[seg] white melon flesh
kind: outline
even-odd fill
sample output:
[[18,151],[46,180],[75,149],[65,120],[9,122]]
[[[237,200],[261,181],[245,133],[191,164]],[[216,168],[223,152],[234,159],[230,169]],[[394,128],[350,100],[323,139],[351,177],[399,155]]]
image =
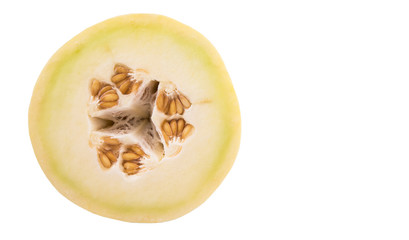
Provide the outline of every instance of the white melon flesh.
[[[228,74],[220,57],[212,45],[196,31],[174,20],[158,15],[133,14],[113,18],[89,28],[64,45],[50,60],[40,75],[33,94],[29,114],[30,135],[37,158],[44,172],[55,187],[66,197],[83,208],[100,215],[129,222],[162,222],[182,216],[204,202],[221,182],[231,167],[237,153],[240,137],[240,115],[237,100]],[[166,115],[156,107],[157,93],[152,94],[151,108],[144,108],[134,94],[124,95],[118,93],[120,99],[117,106],[103,110],[97,108],[90,95],[90,86],[92,79],[97,79],[103,83],[111,84],[115,64],[123,64],[134,70],[141,69],[147,72],[138,77],[147,85],[152,81],[158,81],[157,91],[175,88],[188,98],[193,105],[182,114]],[[98,159],[96,145],[101,136],[111,136],[117,138],[124,144],[140,144],[150,157],[143,172],[129,176],[122,171],[120,158],[108,169],[103,168]],[[160,128],[163,121],[181,118],[194,127],[192,134],[182,142],[165,142]],[[103,128],[104,121],[111,112],[124,112],[143,120],[124,133],[116,129]],[[151,142],[147,134],[147,125],[152,126],[157,135]]]

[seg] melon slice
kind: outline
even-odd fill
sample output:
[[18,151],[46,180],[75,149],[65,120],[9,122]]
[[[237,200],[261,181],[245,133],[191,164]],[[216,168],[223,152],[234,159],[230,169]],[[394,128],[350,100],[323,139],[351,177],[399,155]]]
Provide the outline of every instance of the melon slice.
[[94,213],[107,217],[130,222],[162,222],[180,217],[203,203],[219,185],[230,169],[238,151],[240,136],[240,116],[238,102],[229,76],[219,55],[213,46],[198,32],[172,19],[160,15],[132,14],[109,19],[85,30],[67,43],[53,55],[41,73],[34,90],[29,111],[29,125],[31,141],[38,161],[47,177],[59,192],[76,204]]

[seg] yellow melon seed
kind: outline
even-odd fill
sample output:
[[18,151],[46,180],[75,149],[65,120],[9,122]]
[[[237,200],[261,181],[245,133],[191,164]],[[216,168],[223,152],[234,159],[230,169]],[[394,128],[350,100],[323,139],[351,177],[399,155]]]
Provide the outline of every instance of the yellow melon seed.
[[187,124],[183,130],[181,136],[182,139],[186,139],[188,137],[192,134],[194,127],[192,125],[188,124]]
[[132,151],[141,156],[145,156],[146,155],[144,151],[138,146],[136,145],[132,145],[130,148]]
[[98,80],[94,79],[91,84],[91,92],[92,96],[96,96],[98,93],[101,87],[101,83]]
[[113,102],[102,102],[98,104],[100,105],[98,105],[100,109],[105,109],[113,107],[117,105],[117,102],[115,101]]
[[162,112],[167,113],[169,108],[169,98],[164,92],[164,100],[163,105],[162,109],[163,108]]
[[122,154],[122,158],[125,160],[129,161],[130,160],[135,160],[141,158],[139,157],[142,157],[137,154],[132,152],[126,152]]
[[165,132],[167,136],[172,137],[172,131],[170,125],[167,121],[164,121],[162,127]]
[[162,128],[162,134],[166,144],[167,146],[170,140],[169,136],[168,136],[164,130]]
[[110,151],[106,151],[108,152],[105,152],[105,154],[111,162],[116,162],[117,160],[116,156]]
[[174,99],[170,102],[170,104],[168,112],[169,115],[173,115],[176,114],[176,103]]
[[116,73],[127,73],[129,72],[129,68],[128,68],[125,66],[120,64],[116,64],[114,70]]
[[106,86],[104,87],[99,91],[98,96],[99,97],[105,93],[110,90],[112,90],[112,87],[110,86]]
[[185,109],[187,109],[191,106],[191,102],[183,95],[181,94],[178,96]]
[[106,168],[107,168],[111,167],[111,163],[109,159],[104,153],[100,152],[99,155],[99,159],[102,165]]
[[173,119],[170,123],[171,131],[172,129],[172,134],[173,136],[177,136],[177,130],[178,132],[177,123],[175,119]]
[[128,80],[124,82],[124,84],[123,82],[119,88],[120,91],[124,94],[127,92],[129,87],[130,87],[131,82],[132,81]]
[[119,145],[120,143],[120,141],[118,139],[109,137],[103,137],[103,142],[104,140],[105,144],[112,145]]
[[128,74],[126,73],[121,73],[114,75],[111,79],[111,80],[113,83],[117,83],[125,79],[126,77],[127,79]]
[[125,162],[123,165],[126,170],[134,170],[139,168],[139,165],[135,163],[131,162]]
[[104,93],[100,96],[100,98],[108,94],[116,94],[116,91],[115,90],[111,88],[111,90],[109,90]]
[[176,104],[176,110],[178,114],[182,115],[184,113],[184,109],[183,105],[178,97],[175,98]]
[[116,83],[115,84],[118,89],[119,87],[120,86],[126,81],[130,80],[130,77],[128,77]]
[[104,94],[101,98],[100,100],[104,102],[110,102],[115,101],[119,99],[118,95],[115,93],[113,94]]
[[177,124],[178,126],[177,127],[178,131],[177,136],[181,136],[181,134],[184,128],[185,123],[184,119],[180,118],[182,119],[178,119]]

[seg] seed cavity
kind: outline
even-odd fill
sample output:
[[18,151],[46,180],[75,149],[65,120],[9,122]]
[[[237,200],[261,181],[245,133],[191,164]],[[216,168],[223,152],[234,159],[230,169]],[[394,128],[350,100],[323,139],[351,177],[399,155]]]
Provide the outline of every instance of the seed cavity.
[[98,149],[98,158],[101,164],[104,168],[110,168],[117,160],[119,154],[119,150],[121,145],[120,141],[118,139],[107,136],[105,136],[101,138],[102,142]]
[[188,110],[191,106],[191,102],[182,94],[177,90],[176,89],[169,93],[168,94],[165,90],[159,92],[156,102],[156,106],[158,110],[166,114],[171,116],[177,114],[182,115],[187,108]]
[[91,83],[90,91],[92,96],[97,99],[97,105],[99,109],[105,109],[113,107],[117,105],[118,105],[119,96],[112,86],[107,84],[103,83],[96,79],[93,79]]
[[130,146],[126,146],[126,150],[122,154],[122,160],[123,160],[122,164],[124,173],[131,175],[138,173],[139,171],[143,169],[143,166],[142,159],[148,157],[139,145],[128,145]]
[[142,82],[143,81],[137,80],[133,77],[133,73],[136,71],[140,71],[140,69],[133,70],[127,66],[123,64],[116,64],[114,67],[114,73],[111,78],[111,80],[120,91],[122,94],[127,95],[134,92],[135,94],[138,90]]
[[169,144],[169,142],[182,142],[187,138],[193,133],[194,129],[193,125],[186,123],[184,119],[182,118],[178,118],[180,119],[164,120],[161,126],[162,134],[166,144]]

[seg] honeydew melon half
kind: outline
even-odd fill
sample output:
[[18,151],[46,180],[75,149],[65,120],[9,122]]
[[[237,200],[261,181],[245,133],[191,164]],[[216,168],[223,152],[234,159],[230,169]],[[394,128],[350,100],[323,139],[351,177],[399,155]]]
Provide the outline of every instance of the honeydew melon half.
[[77,205],[102,216],[129,222],[162,222],[180,217],[203,203],[217,188],[230,169],[238,152],[240,137],[240,116],[238,102],[230,79],[222,60],[216,50],[206,38],[191,28],[165,16],[144,14],[132,14],[113,18],[92,26],[73,38],[54,54],[41,72],[33,92],[29,112],[29,127],[31,140],[38,162],[47,177],[58,191]]

